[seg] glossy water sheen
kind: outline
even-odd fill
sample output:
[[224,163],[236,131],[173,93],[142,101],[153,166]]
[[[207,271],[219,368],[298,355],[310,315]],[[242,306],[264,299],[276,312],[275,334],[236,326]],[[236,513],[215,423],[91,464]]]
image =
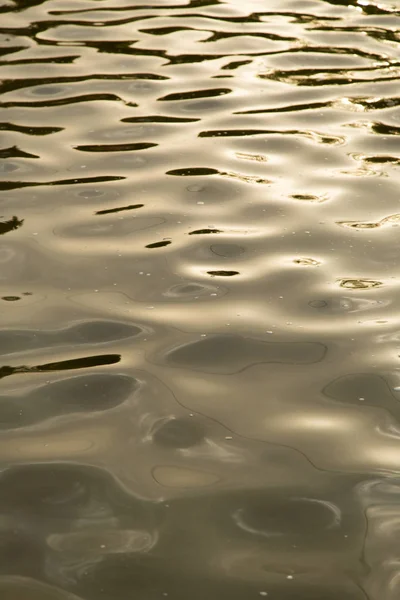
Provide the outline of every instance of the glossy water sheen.
[[253,600],[397,600],[400,595],[400,5],[397,0],[150,0],[0,0],[0,308],[0,599],[5,600]]

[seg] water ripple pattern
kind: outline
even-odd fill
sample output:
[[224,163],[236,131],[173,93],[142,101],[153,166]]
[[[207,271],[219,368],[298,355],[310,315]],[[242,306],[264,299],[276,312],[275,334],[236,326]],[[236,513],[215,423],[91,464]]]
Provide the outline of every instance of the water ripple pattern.
[[0,557],[0,596],[6,600],[187,600],[254,600],[396,600],[400,593],[400,305],[400,5],[399,0],[157,0],[0,0]]

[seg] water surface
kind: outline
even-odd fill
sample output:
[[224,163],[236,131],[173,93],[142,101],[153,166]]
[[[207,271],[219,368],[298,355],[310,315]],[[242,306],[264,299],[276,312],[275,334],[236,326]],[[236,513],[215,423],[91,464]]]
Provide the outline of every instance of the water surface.
[[3,600],[258,600],[395,600],[400,595],[400,300],[400,5],[398,0],[151,0],[0,0],[0,381],[0,595]]

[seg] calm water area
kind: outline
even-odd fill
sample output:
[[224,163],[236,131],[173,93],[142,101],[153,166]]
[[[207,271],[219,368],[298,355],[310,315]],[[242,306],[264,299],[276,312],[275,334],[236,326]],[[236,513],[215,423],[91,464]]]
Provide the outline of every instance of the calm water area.
[[400,596],[400,0],[0,0],[0,600],[398,600]]

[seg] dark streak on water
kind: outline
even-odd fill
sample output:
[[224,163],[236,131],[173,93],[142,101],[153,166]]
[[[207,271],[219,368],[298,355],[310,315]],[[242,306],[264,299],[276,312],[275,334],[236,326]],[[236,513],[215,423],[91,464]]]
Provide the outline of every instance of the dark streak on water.
[[400,283],[400,7],[399,0],[157,0],[140,3],[129,0],[0,0],[0,570],[0,600],[291,600],[398,600],[400,593]]

